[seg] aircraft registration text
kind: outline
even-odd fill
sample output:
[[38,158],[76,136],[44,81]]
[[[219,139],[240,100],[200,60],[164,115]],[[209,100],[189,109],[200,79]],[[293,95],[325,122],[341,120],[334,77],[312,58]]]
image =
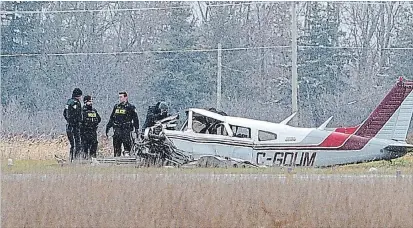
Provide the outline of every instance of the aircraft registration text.
[[266,157],[266,153],[260,152],[258,153],[257,154],[257,164],[263,163],[261,163],[262,159],[267,159],[265,160],[270,161],[272,160],[274,166],[314,166],[314,164],[317,154],[317,152],[275,152],[273,156],[274,157]]

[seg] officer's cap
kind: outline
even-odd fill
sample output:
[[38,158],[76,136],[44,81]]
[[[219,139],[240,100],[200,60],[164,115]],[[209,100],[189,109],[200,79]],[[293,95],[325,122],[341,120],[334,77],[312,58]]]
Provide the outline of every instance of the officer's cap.
[[82,96],[82,92],[79,88],[75,88],[72,93],[72,97],[77,97]]
[[83,98],[84,103],[89,102],[87,101],[92,101],[92,97],[89,95],[84,96],[84,100]]
[[119,92],[119,95],[123,95],[125,97],[129,96],[128,95],[126,91],[123,91]]

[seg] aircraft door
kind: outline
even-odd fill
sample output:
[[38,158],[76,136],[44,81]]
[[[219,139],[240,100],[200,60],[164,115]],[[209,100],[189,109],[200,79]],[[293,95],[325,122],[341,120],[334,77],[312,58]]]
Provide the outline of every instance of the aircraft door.
[[257,133],[256,131],[257,135],[256,141],[254,141],[254,145],[253,160],[255,164],[260,165],[266,165],[271,166],[273,165],[274,151],[262,150],[261,150],[257,148],[262,148],[263,146],[267,146],[277,142],[278,136],[278,134],[274,132],[258,130]]

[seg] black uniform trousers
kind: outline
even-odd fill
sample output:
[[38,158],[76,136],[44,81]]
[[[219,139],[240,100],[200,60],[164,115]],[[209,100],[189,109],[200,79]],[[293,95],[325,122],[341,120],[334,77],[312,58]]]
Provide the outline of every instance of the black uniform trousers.
[[96,158],[96,155],[98,143],[97,138],[97,134],[96,130],[84,130],[81,135],[82,144],[83,148],[83,157],[84,159],[88,159],[91,157]]
[[76,159],[80,157],[79,156],[81,151],[81,141],[80,130],[80,126],[76,125],[67,124],[66,128],[66,132],[70,143],[70,161],[73,161],[76,157]]
[[131,152],[132,146],[132,132],[130,129],[126,128],[127,129],[114,127],[113,143],[114,151],[114,156],[117,157],[121,156],[122,146],[123,143],[124,150],[128,152]]

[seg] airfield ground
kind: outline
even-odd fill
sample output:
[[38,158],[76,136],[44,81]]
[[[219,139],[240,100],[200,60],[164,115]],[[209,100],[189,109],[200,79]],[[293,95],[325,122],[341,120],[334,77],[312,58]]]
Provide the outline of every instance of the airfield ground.
[[[54,154],[66,153],[67,145],[63,139],[58,138],[53,141],[7,140],[2,141],[0,147],[2,151],[1,227],[413,227],[413,155],[409,154],[391,163],[384,161],[320,169],[297,169],[289,170],[285,168],[249,169],[213,169],[139,168],[120,166],[58,165],[52,158]],[[13,157],[14,166],[8,166],[6,160]]]

